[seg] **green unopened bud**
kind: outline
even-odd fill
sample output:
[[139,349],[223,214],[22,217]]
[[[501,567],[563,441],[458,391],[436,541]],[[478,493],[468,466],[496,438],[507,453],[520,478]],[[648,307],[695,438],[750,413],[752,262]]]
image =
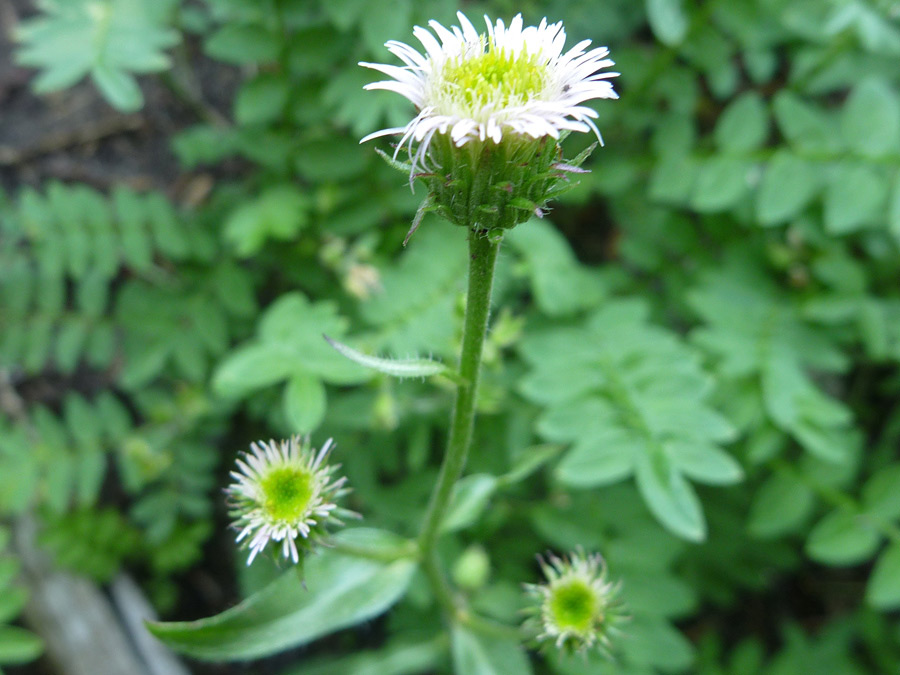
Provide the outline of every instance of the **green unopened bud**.
[[465,590],[476,590],[482,587],[487,582],[490,572],[490,559],[484,548],[479,545],[472,545],[466,549],[456,561],[452,569],[452,577],[456,584]]

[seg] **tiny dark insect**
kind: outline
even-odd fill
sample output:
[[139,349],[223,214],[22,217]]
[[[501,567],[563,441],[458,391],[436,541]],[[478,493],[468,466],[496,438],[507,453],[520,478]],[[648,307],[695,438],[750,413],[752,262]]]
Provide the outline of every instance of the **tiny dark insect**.
[[562,88],[562,93],[566,93],[570,90],[570,86],[569,84],[565,84]]

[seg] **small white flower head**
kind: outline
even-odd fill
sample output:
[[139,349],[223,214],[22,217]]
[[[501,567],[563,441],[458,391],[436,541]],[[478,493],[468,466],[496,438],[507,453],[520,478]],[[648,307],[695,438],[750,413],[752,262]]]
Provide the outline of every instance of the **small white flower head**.
[[432,31],[417,26],[413,32],[424,48],[424,53],[405,43],[390,40],[386,46],[404,65],[360,63],[393,78],[369,84],[365,88],[393,91],[409,99],[419,111],[406,126],[381,130],[362,138],[362,142],[385,135],[401,134],[391,163],[397,165],[397,155],[405,146],[411,162],[402,168],[409,172],[411,186],[415,178],[423,179],[430,192],[413,225],[412,234],[425,211],[434,211],[454,224],[486,232],[508,229],[534,216],[542,217],[544,205],[570,187],[567,174],[584,172],[578,167],[591,150],[570,161],[563,161],[559,141],[571,131],[593,132],[602,143],[595,122],[597,112],[583,103],[591,99],[618,98],[609,80],[619,74],[603,70],[613,65],[605,47],[590,49],[588,39],[564,52],[566,36],[561,23],[550,24],[544,18],[538,26],[525,27],[520,14],[508,25],[485,17],[486,33],[479,33],[460,11],[459,24],[448,29],[435,21],[428,22]]
[[616,626],[624,617],[621,604],[617,598],[618,586],[608,581],[605,561],[599,554],[587,555],[579,549],[564,559],[549,553],[546,560],[538,557],[546,582],[538,585],[525,584],[526,593],[534,600],[534,605],[525,611],[530,615],[524,626],[538,643],[549,644],[568,652],[585,652],[593,648],[608,656],[612,645],[610,639],[619,632]]
[[245,453],[237,461],[238,470],[230,474],[235,481],[226,490],[232,505],[233,526],[240,531],[235,541],[242,542],[250,551],[248,566],[270,541],[280,542],[283,556],[299,563],[300,551],[324,536],[328,525],[341,522],[339,517],[356,515],[337,506],[336,500],[349,491],[345,488],[346,478],[334,478],[339,465],[327,465],[326,460],[333,446],[331,438],[318,451],[297,435],[288,440],[251,443],[251,453]]
[[499,19],[494,23],[485,15],[486,33],[479,33],[463,13],[457,12],[459,25],[448,30],[434,19],[428,23],[433,32],[418,26],[413,31],[426,53],[399,41],[390,41],[384,46],[403,62],[403,66],[363,62],[359,64],[378,71],[393,79],[368,84],[365,88],[393,91],[409,99],[418,110],[417,116],[404,127],[385,129],[366,136],[362,142],[385,135],[402,134],[395,156],[405,144],[409,149],[413,171],[428,170],[426,158],[434,136],[448,136],[457,148],[474,141],[499,143],[507,136],[536,139],[548,137],[558,140],[564,131],[594,132],[600,141],[600,135],[593,121],[598,113],[582,103],[592,99],[619,98],[608,80],[619,74],[603,70],[614,65],[605,46],[588,50],[591,40],[584,40],[564,52],[566,36],[561,22],[549,24],[545,18],[536,26],[524,27],[522,16],[517,14],[508,27]]

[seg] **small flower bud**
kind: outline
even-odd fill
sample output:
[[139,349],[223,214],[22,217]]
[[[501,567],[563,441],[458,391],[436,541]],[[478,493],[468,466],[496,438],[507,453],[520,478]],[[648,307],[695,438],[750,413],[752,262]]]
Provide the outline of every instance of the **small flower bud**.
[[546,560],[538,558],[546,580],[543,584],[525,584],[525,590],[535,603],[525,611],[530,615],[524,626],[538,643],[547,644],[552,643],[556,648],[568,651],[586,652],[594,647],[608,656],[611,645],[611,637],[618,633],[617,625],[624,617],[617,595],[618,587],[606,580],[607,570],[603,557],[598,554],[588,556],[581,549],[563,559],[549,553]]
[[479,545],[474,545],[467,548],[455,562],[452,569],[452,577],[456,584],[467,590],[476,590],[480,588],[487,582],[490,572],[490,559],[484,548]]

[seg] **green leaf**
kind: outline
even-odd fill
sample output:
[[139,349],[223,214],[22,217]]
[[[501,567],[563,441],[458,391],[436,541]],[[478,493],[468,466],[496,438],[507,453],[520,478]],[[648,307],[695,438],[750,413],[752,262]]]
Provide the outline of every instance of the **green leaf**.
[[419,675],[426,672],[435,672],[446,660],[447,640],[437,639],[430,642],[408,644],[404,641],[397,641],[374,650],[363,650],[356,653],[335,658],[325,657],[321,660],[304,659],[302,664],[295,668],[291,668],[281,675]]
[[700,212],[719,212],[733,207],[743,196],[749,188],[748,180],[751,170],[751,165],[748,161],[729,157],[716,156],[702,163],[693,190],[691,201],[693,208]]
[[74,316],[64,321],[59,328],[55,352],[55,361],[61,372],[66,373],[72,373],[77,365],[86,341],[89,327],[87,322],[80,317]]
[[407,359],[390,359],[371,356],[358,351],[323,334],[324,339],[339,353],[358,364],[397,378],[422,378],[437,375],[442,375],[454,379],[460,378],[452,369],[440,362],[425,358]]
[[97,87],[106,99],[116,108],[124,112],[133,112],[140,109],[143,104],[143,96],[135,78],[122,69],[116,69],[104,63],[95,65],[91,70],[91,76]]
[[769,478],[757,491],[751,506],[748,524],[749,534],[759,538],[773,538],[795,531],[804,524],[811,514],[815,504],[815,496],[811,489],[794,476],[786,473],[778,473]]
[[174,136],[171,142],[172,149],[183,167],[190,169],[202,164],[213,164],[235,152],[236,135],[231,128],[224,129],[213,125],[195,125],[184,130]]
[[[316,22],[317,24],[289,31],[289,46],[286,60],[290,74],[300,81],[313,79],[310,76],[331,76],[336,63],[341,63],[348,53],[358,42],[358,31],[350,35],[342,34],[330,26]],[[311,122],[315,115],[327,115],[331,112],[324,106],[317,106],[312,111],[307,98],[302,96],[299,105],[307,109],[305,113],[301,112],[296,118],[298,122]]]
[[842,510],[836,510],[829,514],[813,527],[807,539],[806,546],[806,553],[816,561],[831,565],[844,566],[859,564],[868,560],[873,556],[881,542],[881,536],[862,515]]
[[145,215],[142,202],[138,195],[130,189],[125,187],[118,187],[114,189],[112,197],[116,215],[119,222],[122,253],[125,260],[129,265],[140,271],[145,271],[151,267],[153,262],[153,248],[151,239],[145,225]]
[[7,556],[0,557],[0,589],[6,589],[13,581],[20,571],[20,566],[17,560]]
[[[2,594],[0,594],[0,623],[7,622],[14,620],[22,610],[26,603],[28,598],[28,591],[24,588],[15,586],[13,587],[4,587],[0,583],[0,589],[2,589]],[[0,549],[4,548],[0,545]]]
[[675,534],[691,541],[698,542],[705,541],[707,530],[700,503],[692,487],[670,461],[660,454],[652,456],[642,453],[636,467],[636,479],[642,497],[659,522]]
[[842,132],[845,140],[850,149],[866,157],[880,157],[897,152],[900,139],[900,103],[894,90],[882,79],[871,77],[862,81],[853,89],[844,106],[841,119]]
[[845,162],[833,168],[825,195],[825,227],[830,234],[841,235],[856,231],[876,220],[884,219],[884,209],[889,187],[882,173],[870,165]]
[[815,153],[833,153],[841,148],[836,139],[838,135],[835,126],[825,113],[799,98],[797,95],[787,90],[782,90],[774,98],[774,113],[779,129],[791,145],[803,151]]
[[282,349],[275,349],[264,345],[254,344],[241,348],[230,354],[217,370],[213,379],[213,389],[219,395],[231,398],[239,398],[254,390],[283,381],[294,375],[303,371],[302,364],[296,356]]
[[573,446],[556,468],[556,476],[562,483],[575,487],[597,487],[614,483],[629,477],[633,472],[638,457],[645,449],[645,444],[639,439],[621,429],[609,428],[591,438],[581,441]]
[[[196,658],[214,661],[251,659],[265,656],[310,642],[335,631],[370,619],[384,612],[403,596],[416,568],[415,561],[400,558],[391,562],[352,557],[326,549],[307,559],[304,567],[305,579],[301,579],[296,569],[289,570],[279,579],[235,607],[213,617],[192,622],[148,623],[149,630],[174,650]],[[341,532],[338,539],[352,545],[395,550],[403,540],[388,532],[360,528]]]
[[768,136],[769,130],[768,111],[761,97],[756,92],[747,92],[737,98],[724,110],[717,123],[714,133],[714,137],[717,144],[723,151],[737,153],[745,153],[759,148],[764,144]]
[[463,529],[475,523],[486,508],[497,487],[497,478],[487,474],[474,474],[463,478],[456,483],[441,526],[441,532],[451,532]]
[[3,445],[0,449],[0,458],[5,469],[0,475],[0,508],[17,514],[22,513],[30,506],[41,481],[40,468],[33,456],[32,444],[22,434],[5,433],[3,440]]
[[323,334],[343,336],[348,321],[339,315],[335,303],[327,301],[311,303],[299,291],[282,296],[266,311],[259,325],[259,336],[261,343],[269,347],[281,350],[302,364],[304,369],[319,376],[326,382],[337,384],[353,384],[368,380],[371,374],[340,355],[321,338]]
[[[607,301],[581,325],[532,332],[520,342],[520,353],[532,369],[519,383],[523,395],[545,408],[537,419],[537,430],[546,441],[573,444],[557,466],[556,477],[567,486],[584,487],[604,485],[623,479],[636,470],[640,491],[653,514],[672,531],[692,539],[703,538],[705,527],[696,497],[685,479],[685,473],[665,449],[724,443],[736,438],[733,426],[705,403],[713,384],[700,365],[698,355],[674,334],[648,322],[648,305],[637,301]],[[734,481],[740,467],[714,450],[684,452],[684,462],[710,482]]]
[[309,202],[307,196],[292,184],[271,186],[257,198],[241,205],[229,215],[224,226],[224,237],[234,248],[239,257],[247,257],[256,253],[271,239],[286,241],[293,239],[308,223]]
[[13,626],[0,626],[0,664],[8,664],[13,665],[27,663],[37,658],[43,651],[43,644],[39,638],[24,629]]
[[[681,632],[667,621],[659,618],[645,615],[635,617],[627,626],[629,638],[622,641],[622,647],[629,662],[639,664],[634,671],[635,675],[642,673],[665,671],[678,672],[688,671],[695,660],[693,644]],[[639,666],[657,666],[654,669]]]
[[498,484],[503,486],[516,484],[526,479],[552,459],[558,456],[562,448],[557,445],[545,445],[530,446],[518,454],[516,459],[509,471],[498,478]]
[[337,315],[336,306],[330,302],[311,303],[299,292],[284,295],[271,305],[260,320],[258,339],[239,347],[225,358],[213,376],[213,388],[220,395],[237,398],[245,396],[253,390],[283,381],[296,374],[306,373],[330,383],[345,384],[363,381],[369,377],[369,373],[342,357],[322,339],[322,334],[344,335],[347,320]]
[[762,374],[763,403],[771,419],[780,427],[790,431],[810,453],[827,462],[843,463],[849,455],[849,450],[841,433],[841,427],[849,421],[850,413],[842,404],[826,396],[812,384],[793,354],[789,352],[786,347],[782,350],[773,350],[764,366]]
[[206,40],[204,47],[207,54],[212,57],[228,63],[240,65],[271,62],[277,59],[281,40],[279,36],[258,25],[244,25],[232,23],[222,27]]
[[514,673],[518,675],[529,675],[533,670],[523,648],[517,643],[504,639],[477,634],[456,623],[452,630],[452,643],[451,648],[455,675],[508,675]]
[[[552,358],[552,367],[541,367],[531,372],[520,380],[518,388],[520,392],[532,401],[549,404],[577,398],[603,385],[606,376],[600,364],[587,362],[586,359],[576,358],[571,359],[555,358],[548,352],[544,352],[548,360]],[[534,345],[536,334],[526,336],[525,345]]]
[[325,388],[320,379],[307,374],[296,374],[289,380],[284,393],[284,404],[285,414],[294,432],[308,434],[317,428],[324,417],[326,409],[326,395]]
[[646,0],[646,11],[651,29],[659,41],[668,46],[676,46],[682,42],[688,30],[688,19],[684,9],[682,0]]
[[876,563],[866,589],[866,598],[869,604],[879,610],[894,610],[900,608],[900,543],[894,542],[883,551]]
[[290,83],[286,78],[277,74],[263,73],[243,83],[236,96],[234,115],[238,124],[245,125],[263,124],[275,121],[282,115],[287,102],[290,90]]
[[685,154],[673,154],[664,155],[655,166],[651,175],[648,194],[652,200],[662,203],[681,204],[688,200],[694,187],[699,170],[700,164],[696,158]]
[[867,514],[888,521],[900,518],[900,464],[895,463],[881,469],[868,479],[862,490],[862,507]]
[[322,7],[332,24],[340,30],[345,31],[355,25],[360,18],[365,15],[367,6],[368,0],[332,0]]
[[739,462],[733,457],[715,445],[699,441],[672,440],[664,443],[665,449],[672,461],[678,469],[694,480],[711,485],[730,485],[743,480],[744,472]]
[[366,5],[366,20],[361,23],[363,44],[372,53],[380,53],[386,41],[396,38],[409,32],[411,21],[412,3],[408,0],[370,0]]
[[893,179],[892,184],[888,210],[888,229],[896,242],[900,242],[900,172],[898,172]]
[[768,226],[776,225],[788,221],[799,213],[819,191],[820,181],[815,165],[798,157],[786,150],[778,150],[772,158],[767,167],[758,192],[756,204],[757,218],[761,225]]
[[304,141],[294,154],[294,160],[297,171],[305,178],[312,181],[345,181],[364,172],[368,166],[369,156],[355,139],[334,135],[327,138]]
[[48,92],[69,87],[89,73],[102,93],[112,105],[124,111],[131,111],[141,107],[143,99],[132,73],[155,72],[169,68],[169,60],[163,51],[178,42],[178,33],[164,26],[165,14],[153,6],[134,0],[72,0],[64,3],[48,2],[41,4],[42,14],[23,23],[17,34],[22,45],[16,55],[21,64],[44,69],[33,85],[37,92]]
[[[429,227],[428,216],[416,235],[414,241],[396,262],[380,269],[382,291],[372,295],[361,307],[362,316],[369,323],[380,327],[383,332],[378,348],[393,353],[411,354],[431,350],[440,354],[453,354],[452,345],[458,325],[454,308],[466,271],[465,239],[452,229],[439,226]],[[324,343],[320,337],[319,342],[341,360],[345,360]],[[322,331],[333,337],[340,337],[329,331]]]
[[579,263],[565,237],[549,222],[533,219],[508,232],[506,239],[527,260],[527,268],[538,307],[549,316],[567,316],[588,308],[595,307],[605,292],[599,277],[595,272]]
[[171,203],[161,193],[150,193],[145,196],[145,206],[152,230],[152,235],[156,246],[162,254],[171,259],[176,261],[185,259],[190,254],[190,247],[184,225],[179,219]]

